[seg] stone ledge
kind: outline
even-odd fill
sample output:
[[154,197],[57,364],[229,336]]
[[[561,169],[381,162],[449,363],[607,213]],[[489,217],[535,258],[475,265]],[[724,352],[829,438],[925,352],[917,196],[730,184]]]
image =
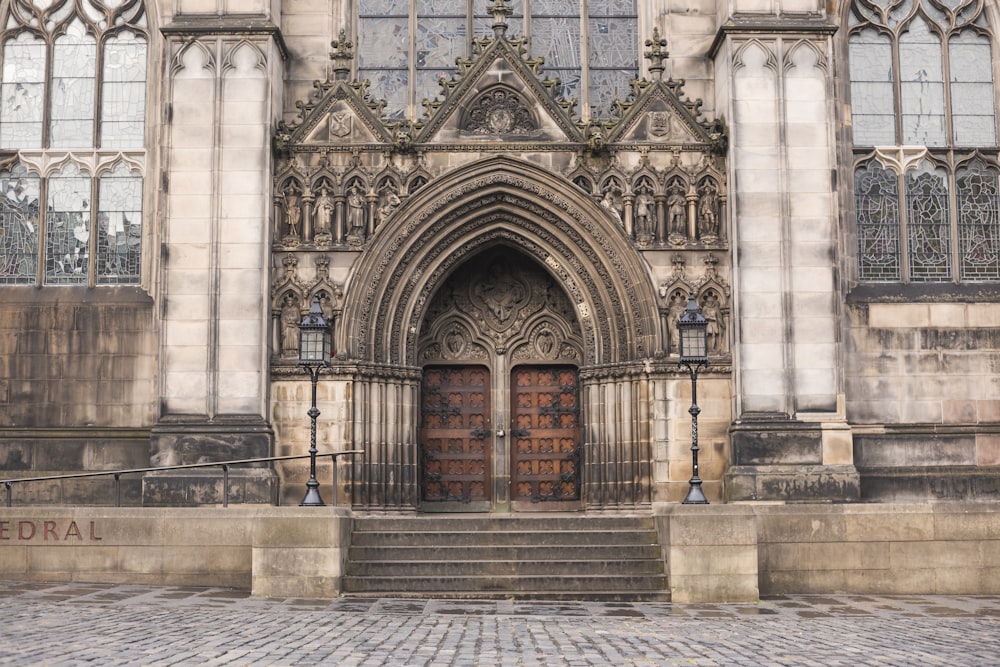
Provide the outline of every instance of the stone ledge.
[[800,465],[759,465],[755,466],[731,466],[725,474],[726,491],[730,501],[832,502],[854,502],[861,498],[859,473],[853,465]]
[[0,509],[0,579],[215,586],[250,588],[255,595],[267,595],[331,597],[338,594],[350,539],[352,513],[348,508],[254,507],[212,508],[96,508],[53,506]]

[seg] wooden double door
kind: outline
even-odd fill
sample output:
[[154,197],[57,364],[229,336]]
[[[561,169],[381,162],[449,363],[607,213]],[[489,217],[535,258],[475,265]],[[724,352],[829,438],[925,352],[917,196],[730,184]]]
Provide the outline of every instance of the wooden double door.
[[524,365],[514,367],[507,376],[493,377],[485,365],[443,365],[425,367],[422,380],[420,437],[421,455],[421,498],[423,511],[480,511],[577,509],[580,505],[581,448],[578,374],[576,367],[564,365]]

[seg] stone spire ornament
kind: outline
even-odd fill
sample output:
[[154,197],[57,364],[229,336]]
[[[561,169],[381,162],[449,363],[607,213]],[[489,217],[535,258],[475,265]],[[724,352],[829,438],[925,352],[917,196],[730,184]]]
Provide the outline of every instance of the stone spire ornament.
[[500,39],[504,38],[508,25],[507,20],[513,12],[511,5],[507,4],[506,0],[495,0],[494,4],[487,9],[491,13],[494,19],[493,26],[494,34],[496,39]]
[[345,81],[349,79],[353,54],[351,50],[354,44],[346,38],[346,31],[342,28],[339,33],[338,39],[332,41],[331,46],[334,50],[330,52],[330,58],[333,62],[332,68],[334,75],[334,80],[338,80]]
[[649,71],[657,80],[661,80],[664,69],[663,61],[670,55],[666,50],[667,39],[661,38],[657,27],[654,27],[652,38],[645,41],[645,46],[651,49],[645,53],[644,57],[650,61]]

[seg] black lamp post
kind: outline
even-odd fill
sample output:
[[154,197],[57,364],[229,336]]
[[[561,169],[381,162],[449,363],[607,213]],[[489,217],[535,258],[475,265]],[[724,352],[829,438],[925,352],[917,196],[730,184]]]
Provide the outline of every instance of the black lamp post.
[[678,320],[678,328],[680,348],[680,365],[686,366],[690,374],[692,386],[692,404],[689,410],[692,420],[692,456],[693,474],[689,484],[689,491],[683,502],[685,504],[709,504],[701,489],[702,481],[699,476],[698,451],[698,426],[697,421],[700,410],[697,404],[697,377],[700,370],[708,365],[707,350],[707,321],[701,313],[694,294],[691,293],[686,308]]
[[332,337],[327,318],[323,315],[319,297],[314,295],[309,312],[305,315],[299,325],[300,333],[298,365],[304,367],[311,376],[311,407],[308,414],[311,419],[310,453],[310,476],[307,485],[307,492],[300,506],[324,506],[325,504],[318,492],[319,483],[316,477],[316,459],[317,455],[316,436],[316,420],[320,413],[316,406],[317,396],[317,383],[321,369],[328,366],[332,348]]

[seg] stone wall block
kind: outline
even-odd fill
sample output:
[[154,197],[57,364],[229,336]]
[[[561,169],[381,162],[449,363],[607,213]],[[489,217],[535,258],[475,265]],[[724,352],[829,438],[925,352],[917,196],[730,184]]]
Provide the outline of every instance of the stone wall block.
[[731,575],[719,574],[707,575],[679,575],[670,577],[671,600],[676,603],[745,602],[751,602],[757,600],[759,595],[756,575],[752,577],[740,574]]
[[178,515],[184,517],[184,521],[176,521],[164,522],[162,530],[162,538],[165,544],[184,545],[202,545],[209,544],[217,546],[228,546],[245,545],[250,543],[252,530],[248,522],[234,522],[223,516],[213,517],[201,517],[198,512],[182,512]]
[[931,542],[892,542],[890,546],[890,564],[893,569],[926,569],[935,570],[945,568],[954,568],[958,563],[965,567],[971,569],[980,564],[980,551],[978,543],[967,541],[935,541]]
[[89,546],[84,549],[71,549],[62,544],[50,546],[37,546],[32,548],[26,573],[35,578],[41,575],[58,577],[61,581],[63,573],[79,573],[113,571],[118,565],[118,548],[114,546]]
[[943,419],[944,423],[957,424],[965,424],[976,423],[978,419],[977,401],[973,400],[943,400]]
[[756,545],[719,545],[697,546],[670,546],[668,560],[671,581],[675,576],[692,576],[709,572],[714,576],[751,575],[756,578],[758,567],[758,558]]
[[763,427],[755,429],[749,426],[732,431],[733,465],[780,464],[822,464],[822,440],[819,429],[797,429],[790,431],[773,431]]
[[839,589],[849,593],[885,595],[928,594],[935,589],[933,585],[935,574],[933,570],[925,569],[895,569],[891,571],[883,569],[865,569],[851,571],[846,569],[843,573],[843,587]]
[[975,462],[976,437],[963,435],[949,436],[928,433],[915,436],[907,434],[891,435],[855,435],[854,440],[854,449],[855,463],[860,467],[888,466],[970,465]]
[[251,569],[251,551],[246,547],[246,543],[234,545],[213,544],[210,540],[200,544],[189,546],[166,546],[162,548],[161,560],[164,573],[190,574],[224,574],[232,572],[245,572]]
[[979,434],[976,438],[976,464],[982,466],[1000,466],[1000,435]]
[[12,546],[8,543],[4,543],[0,548],[0,571],[5,579],[14,579],[25,578],[29,570],[28,551],[26,547],[16,545]]
[[905,540],[934,540],[934,516],[929,512],[894,512],[891,519],[882,513],[863,514],[845,513],[846,539],[851,542],[894,541]]
[[34,448],[31,443],[23,441],[13,440],[8,440],[4,441],[0,441],[0,467],[4,472],[6,477],[8,472],[17,471],[24,471],[33,469],[34,452]]
[[766,571],[761,573],[759,587],[761,596],[768,595],[799,594],[821,593],[846,590],[846,578],[844,570],[815,570],[813,571]]
[[[751,508],[730,505],[706,508],[699,506],[682,506],[674,509],[669,514],[670,544],[676,546],[748,545],[754,545],[757,541],[757,532],[756,521]],[[712,529],[705,529],[709,521]]]
[[780,515],[773,515],[762,508],[758,516],[758,533],[761,543],[812,542],[840,542],[845,539],[846,529],[843,514],[839,511],[816,511],[811,509],[800,516],[783,511]]
[[792,571],[888,569],[889,551],[887,543],[870,542],[789,542],[785,543],[762,545],[760,551],[761,569],[768,571]]
[[318,516],[308,518],[300,516],[294,521],[272,518],[259,520],[254,529],[254,544],[281,544],[290,547],[333,547],[343,544],[344,535],[342,526],[330,516],[331,512],[326,508],[309,508],[317,512]]

